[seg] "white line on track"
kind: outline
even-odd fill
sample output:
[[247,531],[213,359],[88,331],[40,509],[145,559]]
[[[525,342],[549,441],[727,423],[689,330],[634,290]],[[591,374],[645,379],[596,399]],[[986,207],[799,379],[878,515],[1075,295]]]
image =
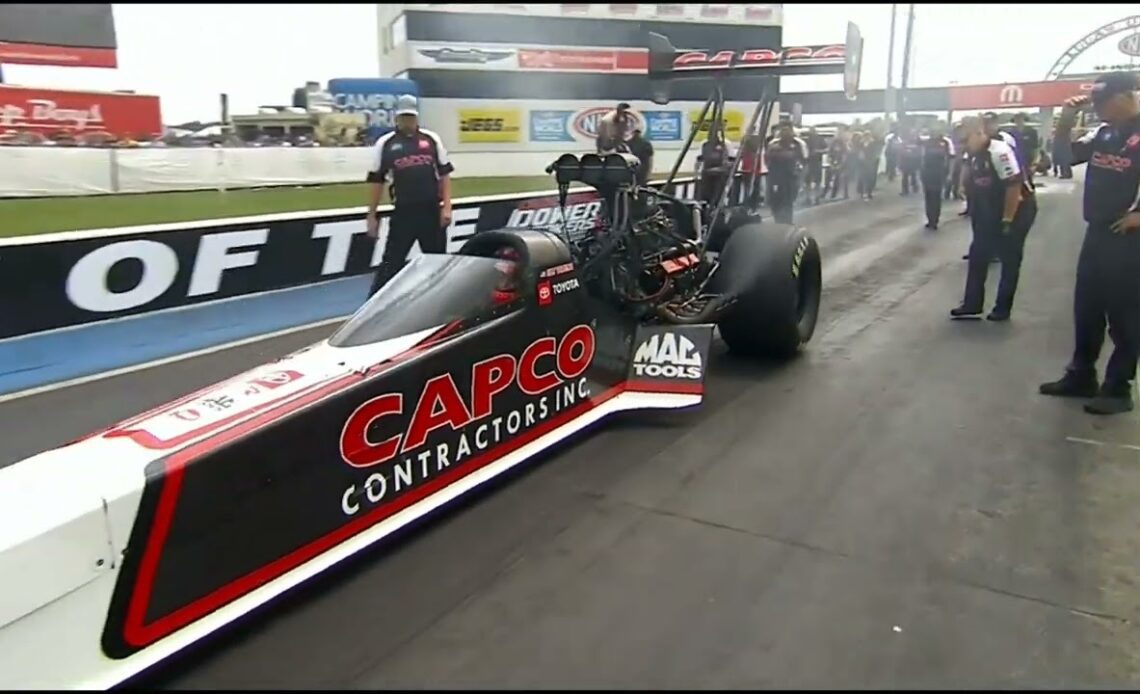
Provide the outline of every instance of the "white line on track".
[[347,319],[348,315],[305,324],[222,344],[143,363],[133,365],[28,389],[0,395],[0,403],[84,384],[202,356],[284,336],[289,334],[340,322]]
[[1108,442],[1104,442],[1088,439],[1068,436],[1065,441],[1082,444],[1096,446],[1102,446],[1117,447],[1135,451],[1140,451],[1140,445],[1123,444]]

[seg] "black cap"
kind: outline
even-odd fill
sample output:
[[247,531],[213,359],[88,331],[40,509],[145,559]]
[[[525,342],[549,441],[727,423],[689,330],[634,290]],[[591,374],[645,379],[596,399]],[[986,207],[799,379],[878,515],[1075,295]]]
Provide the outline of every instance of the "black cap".
[[1131,94],[1137,90],[1137,78],[1133,73],[1125,72],[1113,72],[1101,76],[1095,81],[1091,92],[1092,100],[1098,104],[1120,94]]
[[620,102],[617,106],[618,111],[619,110],[627,110],[631,108],[629,103],[625,102]]

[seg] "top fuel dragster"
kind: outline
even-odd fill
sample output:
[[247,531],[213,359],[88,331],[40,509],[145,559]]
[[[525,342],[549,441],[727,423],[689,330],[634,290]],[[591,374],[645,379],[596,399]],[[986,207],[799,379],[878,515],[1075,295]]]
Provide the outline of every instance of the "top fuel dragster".
[[[325,341],[0,471],[0,686],[7,688],[105,688],[125,680],[615,411],[689,407],[701,403],[714,326],[737,353],[789,356],[810,339],[819,305],[820,261],[815,242],[800,229],[759,222],[752,214],[725,213],[726,190],[715,205],[674,198],[669,188],[639,188],[631,158],[566,155],[551,166],[563,196],[573,180],[592,185],[604,201],[602,222],[589,234],[507,229],[476,234],[454,255],[423,255],[413,260]],[[770,114],[776,74],[852,71],[862,47],[856,29],[845,46],[738,52],[675,51],[662,36],[651,37],[650,76],[661,90],[674,78],[712,79],[714,90],[700,118],[723,108],[722,80],[759,75],[763,94],[751,123]]]

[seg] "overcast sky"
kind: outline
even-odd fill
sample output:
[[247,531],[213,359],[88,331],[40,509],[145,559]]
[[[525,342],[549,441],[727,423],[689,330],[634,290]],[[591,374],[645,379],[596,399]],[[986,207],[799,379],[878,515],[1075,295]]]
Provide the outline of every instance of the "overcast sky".
[[[293,89],[312,79],[324,83],[330,78],[379,76],[375,4],[276,4],[272,5],[116,4],[114,8],[120,50],[118,70],[4,65],[5,82],[35,86],[99,90],[128,89],[160,95],[166,123],[217,119],[219,92],[229,92],[232,113],[252,113],[262,104],[289,104]],[[922,4],[916,8],[912,86],[930,86],[1040,80],[1069,44],[1100,25],[1137,13],[1137,4]],[[842,41],[848,19],[859,24],[866,40],[862,87],[872,89],[885,86],[891,4],[785,4],[785,44]],[[1115,48],[1120,35],[1091,49],[1070,68],[1081,73],[1098,64],[1123,62],[1124,58]],[[837,77],[799,77],[785,81],[786,90],[842,89]],[[895,84],[899,80],[907,4],[899,10]]]

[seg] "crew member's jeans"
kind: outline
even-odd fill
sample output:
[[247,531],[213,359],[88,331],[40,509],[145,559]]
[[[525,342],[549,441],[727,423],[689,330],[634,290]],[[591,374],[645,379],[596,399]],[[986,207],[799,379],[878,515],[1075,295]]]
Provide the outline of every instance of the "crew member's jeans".
[[922,180],[925,202],[925,209],[928,225],[934,227],[938,225],[940,218],[942,202],[943,183],[946,177],[942,172],[924,172]]
[[1106,326],[1115,347],[1106,367],[1104,383],[1111,391],[1128,392],[1136,375],[1138,353],[1140,349],[1140,234],[1119,234],[1112,232],[1108,223],[1090,223],[1086,231],[1078,262],[1074,298],[1075,351],[1069,369],[1084,373],[1094,373],[1104,340]]
[[769,181],[768,196],[774,220],[779,223],[792,224],[794,215],[793,210],[798,191],[798,177],[794,174],[774,174],[770,171],[766,177]]
[[919,187],[918,182],[918,168],[908,165],[901,168],[901,191],[902,195],[907,195],[913,192],[917,192]]
[[418,242],[422,253],[444,253],[446,249],[446,229],[440,225],[440,204],[437,202],[397,205],[391,213],[388,235],[381,262],[375,273],[369,295],[372,296],[403,268],[413,245]]
[[858,172],[857,192],[861,197],[871,198],[873,194],[877,179],[877,170],[878,164],[877,160],[872,162],[862,162],[859,167]]
[[996,255],[1001,260],[1001,274],[994,309],[1006,311],[1011,310],[1017,288],[1025,241],[1037,215],[1037,201],[1031,196],[1022,202],[1007,233],[1002,233],[1000,215],[971,214],[971,221],[974,233],[969,252],[969,259],[963,306],[980,311],[984,306],[985,285],[991,258]]

